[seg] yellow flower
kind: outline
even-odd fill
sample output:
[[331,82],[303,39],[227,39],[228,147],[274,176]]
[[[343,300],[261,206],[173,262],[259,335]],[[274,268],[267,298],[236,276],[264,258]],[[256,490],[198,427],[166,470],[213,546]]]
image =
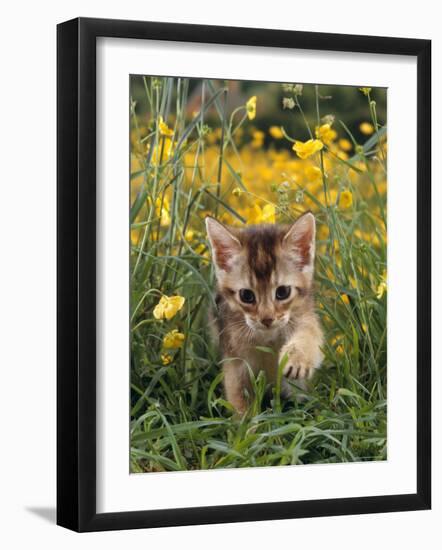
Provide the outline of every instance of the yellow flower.
[[347,190],[344,190],[340,195],[339,204],[341,208],[350,208],[353,202],[352,195],[351,191]]
[[172,136],[174,132],[173,131],[172,129],[168,127],[168,126],[164,121],[161,115],[159,118],[158,126],[161,134],[165,136]]
[[245,215],[248,224],[269,223],[275,223],[275,206],[272,204],[266,204],[262,209],[256,202],[253,206],[246,211]]
[[246,110],[249,120],[253,120],[256,116],[256,111],[257,97],[253,96],[247,101],[246,106]]
[[[171,157],[174,151],[173,145],[173,141],[169,136],[165,136],[163,144],[161,142],[155,147],[154,147],[152,155],[151,160],[152,165],[156,166],[165,162]],[[150,150],[150,146],[148,143],[146,153]]]
[[372,124],[368,122],[362,122],[359,126],[359,128],[362,134],[366,135],[370,135],[374,132],[374,128]]
[[195,249],[195,253],[205,258],[209,258],[209,252],[205,244],[204,243],[200,243]]
[[164,348],[179,348],[181,347],[183,343],[185,338],[184,334],[180,333],[177,329],[173,329],[173,330],[165,335],[163,339],[163,344]]
[[262,217],[262,210],[258,204],[254,203],[253,207],[248,208],[244,214],[248,224],[255,224],[260,222]]
[[269,134],[275,139],[281,139],[285,136],[284,135],[280,127],[276,126],[271,126],[269,129]]
[[328,238],[329,234],[329,229],[327,225],[320,224],[317,232],[318,240],[325,240]]
[[306,142],[296,141],[294,145],[293,144],[293,149],[297,154],[299,158],[304,159],[309,157],[323,148],[323,143],[319,140],[315,139],[311,139]]
[[165,295],[161,297],[159,303],[154,307],[153,314],[156,319],[160,320],[164,318],[168,320],[172,319],[176,314],[183,306],[185,302],[185,298],[178,295],[169,297]]
[[344,354],[344,348],[342,344],[341,344],[337,346],[336,349],[337,354],[342,355]]
[[131,241],[132,245],[136,245],[138,242],[140,235],[140,230],[138,229],[131,229],[130,236]]
[[372,88],[370,87],[362,87],[358,89],[365,95],[368,96],[371,91]]
[[347,294],[341,294],[340,296],[342,301],[347,305],[351,304],[350,303],[349,298]]
[[376,295],[379,300],[383,297],[384,294],[387,290],[387,284],[385,280],[382,280],[378,286],[377,289],[377,295]]
[[170,207],[168,199],[165,195],[162,200],[159,196],[155,201],[155,212],[156,216],[160,218],[160,225],[165,226],[169,225],[171,221],[169,211],[170,211]]
[[233,189],[232,194],[237,197],[241,195],[243,192],[243,190],[241,188],[237,187]]
[[310,182],[315,183],[320,182],[322,179],[322,175],[321,171],[318,167],[309,165],[306,167],[304,172],[306,177]]
[[263,207],[262,212],[262,222],[267,223],[275,223],[276,219],[275,218],[275,206],[272,204],[267,204]]
[[170,354],[166,353],[165,354],[161,354],[161,358],[163,365],[167,365],[171,363],[173,358],[172,357]]
[[343,151],[350,151],[352,148],[352,144],[348,139],[344,138],[343,138],[339,140],[338,143],[340,147]]
[[261,130],[255,130],[252,134],[252,138],[253,138],[251,143],[252,147],[256,148],[260,148],[263,144],[265,135]]
[[337,136],[337,135],[336,131],[332,128],[330,124],[327,123],[316,127],[315,132],[316,138],[320,139],[324,144],[329,145]]
[[361,326],[362,329],[364,333],[367,333],[368,329],[368,327],[366,323],[362,323]]
[[195,236],[195,232],[193,229],[189,228],[188,230],[187,228],[184,236],[187,242],[188,241],[192,241]]

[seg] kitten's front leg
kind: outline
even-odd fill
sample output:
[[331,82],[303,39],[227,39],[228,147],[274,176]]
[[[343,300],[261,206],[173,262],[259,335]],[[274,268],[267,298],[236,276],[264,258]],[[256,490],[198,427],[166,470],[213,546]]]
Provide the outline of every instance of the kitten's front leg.
[[298,380],[305,380],[311,378],[315,369],[319,368],[323,358],[321,347],[323,340],[322,331],[318,320],[315,318],[307,322],[301,324],[289,340],[282,348],[280,352],[280,362],[286,354],[288,359],[283,371],[283,375],[288,378]]
[[246,412],[248,405],[245,389],[250,393],[251,389],[249,376],[246,368],[243,362],[239,360],[230,360],[225,362],[223,366],[224,376],[224,386],[227,400],[231,403],[240,417]]

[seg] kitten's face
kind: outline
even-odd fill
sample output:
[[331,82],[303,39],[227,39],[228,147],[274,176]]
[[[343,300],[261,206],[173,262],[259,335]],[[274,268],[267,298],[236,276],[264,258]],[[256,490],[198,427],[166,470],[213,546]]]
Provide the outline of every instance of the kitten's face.
[[212,249],[219,289],[233,310],[243,315],[246,323],[254,332],[268,334],[276,332],[285,326],[296,314],[296,309],[300,307],[311,289],[315,247],[315,219],[311,213],[307,213],[298,219],[291,227],[266,224],[239,229],[225,226],[210,217],[206,219],[207,230]]

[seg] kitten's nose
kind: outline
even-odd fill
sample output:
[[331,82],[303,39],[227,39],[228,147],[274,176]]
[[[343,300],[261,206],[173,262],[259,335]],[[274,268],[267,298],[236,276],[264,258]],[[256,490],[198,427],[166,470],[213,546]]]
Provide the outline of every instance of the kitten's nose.
[[271,326],[274,320],[273,318],[263,318],[265,319],[261,319],[261,323],[268,328],[269,327]]

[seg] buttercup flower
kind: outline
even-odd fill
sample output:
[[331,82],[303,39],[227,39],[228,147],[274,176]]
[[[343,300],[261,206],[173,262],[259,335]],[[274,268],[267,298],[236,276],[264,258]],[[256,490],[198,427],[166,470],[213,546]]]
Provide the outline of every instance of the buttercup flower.
[[163,365],[167,365],[171,363],[173,358],[172,357],[170,354],[166,353],[165,354],[161,354],[161,358]]
[[155,307],[153,311],[153,314],[156,319],[160,320],[165,318],[165,319],[169,320],[173,318],[179,310],[181,310],[185,302],[185,298],[178,295],[169,297],[164,295],[161,298],[159,302]]
[[172,136],[174,132],[173,131],[172,129],[168,127],[168,126],[163,119],[161,115],[159,118],[158,126],[161,134],[165,136]]
[[337,137],[337,133],[336,132],[331,126],[329,123],[327,123],[316,127],[315,132],[316,138],[320,139],[324,144],[328,145]]
[[362,87],[358,89],[365,95],[368,96],[371,91],[372,88],[370,87]]
[[256,116],[256,111],[257,97],[253,96],[247,101],[246,106],[246,110],[249,120],[253,120]]
[[342,150],[347,152],[351,150],[352,148],[352,144],[348,139],[344,138],[343,138],[338,141],[338,143],[339,145]]
[[280,127],[276,126],[272,126],[269,128],[269,132],[271,136],[275,139],[281,139],[285,136],[284,135]]
[[275,206],[272,204],[267,204],[263,207],[262,212],[262,222],[267,223],[275,223],[276,219],[275,218]]
[[296,140],[293,146],[293,150],[297,153],[298,157],[302,159],[306,159],[323,148],[323,142],[317,139],[311,139],[305,142],[297,141]]
[[310,182],[315,183],[320,182],[322,179],[322,175],[321,171],[318,167],[310,165],[308,165],[305,169],[304,173],[306,177]]
[[181,347],[183,343],[185,338],[184,334],[180,333],[177,329],[173,329],[173,330],[165,335],[163,339],[163,344],[164,348],[179,348]]
[[193,229],[189,228],[186,230],[184,237],[185,236],[186,241],[192,241],[195,236],[195,232]]
[[381,281],[378,286],[377,289],[377,293],[376,295],[379,300],[383,297],[384,294],[387,290],[386,273],[385,270],[382,276]]
[[340,195],[339,204],[341,208],[350,208],[353,202],[352,195],[351,191],[347,190],[344,190]]
[[248,224],[269,223],[275,223],[276,219],[275,213],[276,213],[274,204],[266,204],[262,209],[258,204],[254,203],[253,207],[249,208],[245,215]]
[[256,148],[260,148],[263,144],[265,135],[261,130],[255,130],[252,134],[252,138],[253,138],[251,143],[252,147]]
[[366,135],[370,135],[374,132],[374,128],[372,124],[368,122],[362,122],[359,126],[359,128],[362,134]]
[[347,305],[349,305],[350,301],[349,303],[349,298],[347,294],[341,294],[340,296],[342,301]]

